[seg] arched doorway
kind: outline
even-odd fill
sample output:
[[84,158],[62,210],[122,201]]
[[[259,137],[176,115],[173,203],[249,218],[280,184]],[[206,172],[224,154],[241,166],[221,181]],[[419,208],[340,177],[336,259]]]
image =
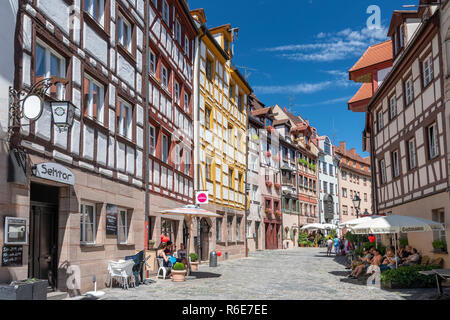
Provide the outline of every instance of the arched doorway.
[[205,218],[202,218],[200,222],[200,255],[201,261],[205,261],[209,260],[209,238],[210,226]]

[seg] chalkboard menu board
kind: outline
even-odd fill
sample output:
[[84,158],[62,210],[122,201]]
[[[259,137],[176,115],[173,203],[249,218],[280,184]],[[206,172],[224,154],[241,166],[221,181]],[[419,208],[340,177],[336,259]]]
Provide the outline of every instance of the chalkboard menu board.
[[106,235],[117,235],[117,231],[118,207],[114,205],[108,204],[107,203],[106,210]]
[[22,266],[23,251],[23,247],[21,246],[4,246],[2,249],[2,266],[5,267],[18,266]]

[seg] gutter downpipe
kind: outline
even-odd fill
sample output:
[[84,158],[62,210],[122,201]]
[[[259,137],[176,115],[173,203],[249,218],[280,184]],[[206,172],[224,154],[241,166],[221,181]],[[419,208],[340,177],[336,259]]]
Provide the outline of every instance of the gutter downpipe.
[[145,238],[144,248],[148,248],[148,241],[150,237],[149,220],[150,220],[149,199],[149,177],[150,173],[148,164],[149,162],[149,144],[148,146],[149,138],[149,103],[148,99],[149,93],[148,79],[149,75],[148,50],[149,46],[149,27],[148,22],[150,1],[146,1],[145,4],[145,14],[144,12],[145,20],[144,24],[145,30],[145,44],[144,57],[145,55],[144,64],[144,75],[143,84],[145,93],[144,100],[144,118],[145,124],[144,128],[145,132],[144,155],[144,171],[145,197],[145,231],[144,240]]

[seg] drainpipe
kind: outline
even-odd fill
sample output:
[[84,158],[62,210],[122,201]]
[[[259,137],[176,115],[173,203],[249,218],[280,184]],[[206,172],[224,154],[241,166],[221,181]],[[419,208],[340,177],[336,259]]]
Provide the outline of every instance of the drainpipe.
[[370,137],[371,161],[372,195],[372,206],[373,210],[372,214],[377,214],[379,213],[378,206],[378,195],[377,191],[378,187],[377,181],[376,168],[375,149],[374,146],[374,120],[369,108],[369,106],[367,111],[369,114],[371,124]]
[[149,216],[150,212],[149,207],[149,174],[150,174],[148,165],[149,161],[149,144],[148,146],[149,138],[149,98],[148,100],[149,92],[148,84],[149,70],[148,56],[149,40],[149,27],[148,23],[149,11],[149,1],[145,1],[145,14],[144,12],[145,19],[144,25],[145,29],[144,60],[144,72],[143,83],[145,95],[144,98],[144,129],[145,133],[144,154],[144,170],[143,170],[145,190],[145,226],[144,233],[145,231],[144,240],[145,238],[144,248],[148,248],[149,232]]
[[247,106],[246,111],[247,109],[246,126],[247,131],[246,136],[246,162],[245,169],[246,167],[245,176],[245,188],[244,186],[245,194],[245,212],[244,216],[245,230],[245,237],[244,235],[245,243],[245,257],[248,257],[248,230],[247,217],[250,210],[248,206],[248,194],[250,190],[247,191],[248,181],[248,174],[249,152],[249,120],[248,111],[249,113],[248,106],[248,100],[249,94],[247,97]]

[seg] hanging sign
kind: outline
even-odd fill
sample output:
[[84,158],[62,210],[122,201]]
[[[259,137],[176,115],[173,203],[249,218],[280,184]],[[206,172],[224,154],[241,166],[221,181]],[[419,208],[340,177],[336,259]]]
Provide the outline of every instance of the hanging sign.
[[117,205],[107,204],[106,209],[106,234],[109,235],[117,235],[117,227],[118,213],[118,209]]
[[207,191],[196,191],[195,196],[196,204],[199,205],[204,204],[208,204],[209,197],[208,197],[209,195]]
[[75,175],[67,168],[59,164],[55,163],[42,163],[35,166],[33,171],[33,175],[37,177],[69,185],[75,185]]

